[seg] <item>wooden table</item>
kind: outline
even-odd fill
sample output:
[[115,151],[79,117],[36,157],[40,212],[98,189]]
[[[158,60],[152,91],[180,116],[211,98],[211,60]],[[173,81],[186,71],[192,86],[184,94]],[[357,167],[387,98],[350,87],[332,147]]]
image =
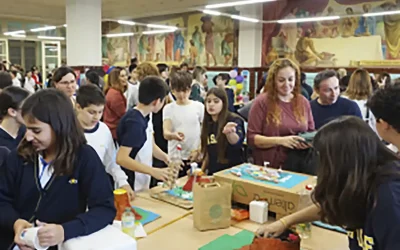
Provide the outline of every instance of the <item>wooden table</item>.
[[144,226],[144,228],[148,235],[149,235],[162,228],[190,214],[191,212],[169,204],[168,203],[160,202],[150,197],[148,198],[144,198],[138,195],[134,201],[133,201],[132,205],[158,214],[162,217]]
[[[312,233],[311,231],[312,236],[308,239],[302,241],[302,250],[339,250],[348,249],[348,242],[347,235],[329,230],[320,228],[321,227],[312,226]],[[232,222],[232,226],[254,232],[260,227],[260,224],[255,223],[248,220],[241,222]]]
[[199,231],[193,227],[193,220],[189,217],[182,218],[182,219],[152,234],[146,238],[142,239],[138,241],[138,249],[143,250],[155,250],[159,249],[168,250],[196,250],[201,247],[212,241],[225,234],[234,235],[242,230],[238,228],[232,227],[225,229],[202,232]]
[[[165,250],[194,250],[199,248],[225,234],[233,235],[243,230],[255,232],[261,225],[250,221],[236,222],[232,221],[232,226],[227,229],[216,230],[201,232],[194,228],[193,221],[192,210],[186,210],[155,199],[151,198],[149,190],[148,192],[138,193],[133,205],[156,213],[162,215],[159,219],[150,223],[144,227],[149,236],[146,238],[138,240],[138,249],[143,250],[152,250],[161,248]],[[302,250],[339,250],[348,249],[348,241],[346,235],[317,227],[313,225],[312,230],[312,238],[302,241]],[[185,182],[184,177],[179,181]]]

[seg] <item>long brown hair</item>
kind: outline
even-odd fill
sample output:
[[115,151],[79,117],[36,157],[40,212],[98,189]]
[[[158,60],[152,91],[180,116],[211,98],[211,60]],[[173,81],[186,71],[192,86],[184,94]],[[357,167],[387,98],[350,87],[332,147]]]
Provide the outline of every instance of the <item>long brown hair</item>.
[[124,86],[120,79],[119,79],[121,71],[126,71],[124,68],[120,67],[115,67],[110,73],[108,77],[108,81],[105,83],[104,88],[104,93],[107,93],[110,88],[113,88],[120,91],[122,93],[126,92],[127,86]]
[[278,91],[276,82],[277,80],[277,75],[280,70],[285,68],[290,67],[295,70],[295,85],[292,94],[293,94],[293,98],[291,102],[297,122],[306,123],[305,114],[305,110],[304,106],[301,101],[301,76],[299,67],[290,59],[277,59],[271,66],[268,72],[268,76],[264,88],[264,93],[267,93],[268,101],[268,109],[269,111],[266,118],[267,123],[273,123],[277,125],[281,125],[281,109],[279,105],[280,101],[278,95]]
[[344,94],[346,96],[350,99],[353,100],[364,100],[369,98],[372,94],[372,87],[371,78],[368,71],[364,69],[356,69],[358,70],[354,71],[350,78],[348,86]]
[[218,126],[218,132],[216,136],[217,144],[218,158],[218,162],[223,163],[223,164],[229,162],[226,158],[226,148],[228,144],[228,141],[226,137],[222,132],[224,127],[227,123],[229,118],[233,116],[234,117],[240,117],[228,111],[228,98],[224,88],[214,87],[207,92],[205,100],[205,108],[204,117],[202,125],[201,138],[201,147],[202,153],[205,157],[208,151],[207,150],[209,131],[210,124],[214,123],[211,116],[207,111],[207,99],[210,95],[214,95],[221,100],[223,105],[220,113],[219,113],[217,122]]
[[323,220],[333,225],[343,226],[347,229],[352,230],[363,228],[367,216],[370,210],[374,208],[378,199],[377,194],[378,186],[382,183],[391,179],[400,177],[400,171],[397,167],[390,167],[388,164],[395,162],[398,158],[394,153],[383,144],[379,138],[362,119],[353,116],[351,117],[342,117],[335,120],[322,127],[315,137],[313,143],[314,148],[318,153],[319,163],[317,173],[318,179],[313,195],[313,201],[321,207],[321,216]]
[[[86,144],[86,140],[81,126],[77,119],[70,100],[63,92],[52,88],[49,88],[38,92],[27,98],[22,107],[22,116],[48,124],[53,130],[55,137],[55,144],[54,144],[56,155],[52,165],[55,176],[70,175],[74,170],[75,161],[78,154],[78,149],[84,144]],[[37,160],[38,154],[32,144],[25,139],[23,139],[18,148],[18,154],[27,161],[33,162]]]

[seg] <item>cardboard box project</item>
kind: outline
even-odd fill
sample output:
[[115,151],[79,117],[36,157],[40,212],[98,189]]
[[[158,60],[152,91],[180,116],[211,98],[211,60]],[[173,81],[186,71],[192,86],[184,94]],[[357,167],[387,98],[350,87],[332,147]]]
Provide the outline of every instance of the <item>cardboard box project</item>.
[[[233,168],[213,174],[215,179],[218,183],[228,183],[232,185],[232,200],[239,203],[248,205],[252,200],[266,200],[269,205],[269,211],[276,213],[277,218],[293,213],[306,207],[312,203],[310,195],[304,194],[300,194],[305,190],[305,186],[309,184],[314,186],[316,182],[316,177],[302,174],[285,171],[281,173],[277,183],[260,180],[246,174],[251,167],[259,167],[249,164],[244,164]],[[238,170],[244,174],[239,175],[233,174],[232,169]]]

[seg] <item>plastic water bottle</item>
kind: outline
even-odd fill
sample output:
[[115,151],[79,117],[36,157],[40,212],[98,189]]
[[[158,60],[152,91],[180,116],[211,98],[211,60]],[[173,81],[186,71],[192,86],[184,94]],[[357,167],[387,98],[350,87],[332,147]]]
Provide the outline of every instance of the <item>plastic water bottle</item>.
[[122,231],[133,238],[135,238],[135,215],[132,213],[131,208],[129,208],[127,207],[122,215],[122,222],[121,220]]
[[[311,237],[311,222],[307,222],[309,223],[301,223],[296,226],[296,230],[299,235],[300,235],[301,239],[307,239]],[[303,195],[311,195],[313,189],[312,185],[306,185],[304,190],[299,194]]]

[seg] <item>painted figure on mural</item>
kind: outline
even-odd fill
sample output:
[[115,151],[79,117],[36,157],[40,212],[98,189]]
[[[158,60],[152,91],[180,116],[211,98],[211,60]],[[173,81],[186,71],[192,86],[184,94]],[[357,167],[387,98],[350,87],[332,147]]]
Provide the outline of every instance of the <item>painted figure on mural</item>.
[[269,49],[269,51],[266,56],[265,59],[265,64],[268,65],[272,64],[273,62],[279,58],[279,55],[275,48],[273,48],[272,45]]
[[195,43],[193,39],[190,40],[189,57],[190,55],[189,62],[190,66],[194,67],[195,66],[196,66],[198,55],[198,50]]
[[217,66],[217,62],[216,57],[214,53],[214,39],[213,28],[214,24],[212,21],[212,17],[209,15],[205,15],[207,16],[202,16],[200,20],[201,20],[203,24],[201,28],[203,33],[205,33],[205,40],[206,60],[208,68],[210,65],[210,56],[214,63],[214,66]]
[[140,61],[146,61],[147,57],[148,49],[147,51],[148,46],[148,42],[147,35],[144,35],[142,34],[139,39],[138,46],[139,51],[139,55]]
[[174,54],[174,61],[179,62],[180,62],[184,52],[185,44],[185,40],[180,29],[180,25],[178,24],[176,24],[177,29],[178,28],[174,33],[174,42],[173,46]]
[[[325,36],[323,32],[324,27],[322,23],[323,22],[311,22],[313,27],[312,32],[313,33],[312,36],[314,38],[324,38]],[[314,17],[320,17],[324,16],[323,12],[317,12]]]
[[155,50],[155,36],[153,35],[149,35],[148,38],[147,54],[146,59],[148,61],[152,61],[154,60]]
[[[339,21],[337,20],[329,20],[325,21],[322,21],[321,24],[323,28],[322,29],[322,35],[325,37],[335,38],[336,37],[339,35]],[[333,8],[328,6],[327,13],[328,11],[327,16],[334,16],[335,14],[335,12]]]
[[[350,37],[355,35],[355,30],[357,29],[358,25],[358,21],[357,17],[347,17],[343,19],[342,28],[342,37]],[[353,9],[349,7],[350,8],[346,8],[346,14],[349,15],[354,15],[354,13]]]
[[[358,27],[355,32],[355,36],[366,36],[375,35],[376,33],[376,17],[372,17],[372,16],[367,17],[361,16],[359,19]],[[365,4],[364,3],[363,8],[364,13],[369,13],[371,9],[371,5],[369,4]]]
[[232,52],[231,45],[234,41],[234,35],[231,33],[226,33],[224,39],[221,44],[221,54],[223,55],[224,59],[224,66],[230,66],[232,57],[233,56]]
[[[288,54],[294,54],[294,53],[296,49],[296,45],[297,41],[298,33],[297,23],[288,23],[286,24],[282,24],[281,27],[280,31],[278,35],[279,36],[283,38],[285,43],[285,53]],[[292,11],[283,19],[295,19],[296,17],[296,13],[298,12],[298,8],[297,7],[292,9]]]
[[[400,59],[400,15],[387,15],[383,17],[383,18],[387,49],[387,58],[390,59]],[[397,0],[396,4],[392,2],[388,2],[383,4],[382,6],[384,10],[388,11],[392,11],[397,10],[398,7],[400,7],[400,1],[398,0]]]
[[165,36],[163,35],[157,35],[155,38],[155,48],[156,62],[165,61]]
[[204,42],[202,34],[200,30],[199,26],[195,26],[195,30],[192,35],[192,39],[194,43],[194,45],[197,49],[198,55],[196,59],[197,62],[200,62],[200,56],[203,52],[204,48]]
[[[306,31],[312,31],[313,34],[315,34],[315,32],[314,27],[312,22],[303,22],[305,23],[301,23],[300,26],[302,30],[302,33],[300,37],[305,35]],[[303,15],[300,17],[305,18],[309,18],[314,16],[310,13],[311,12],[306,11],[305,11]]]
[[295,53],[295,57],[298,62],[303,65],[315,65],[317,61],[321,58],[320,54],[315,49],[313,40],[311,38],[312,32],[310,31],[306,31],[305,35],[298,40]]
[[[174,33],[172,32],[170,33],[166,33],[165,38],[165,60],[168,61],[173,61],[174,57],[173,55],[174,41]],[[167,23],[166,25],[168,26],[169,24]]]

